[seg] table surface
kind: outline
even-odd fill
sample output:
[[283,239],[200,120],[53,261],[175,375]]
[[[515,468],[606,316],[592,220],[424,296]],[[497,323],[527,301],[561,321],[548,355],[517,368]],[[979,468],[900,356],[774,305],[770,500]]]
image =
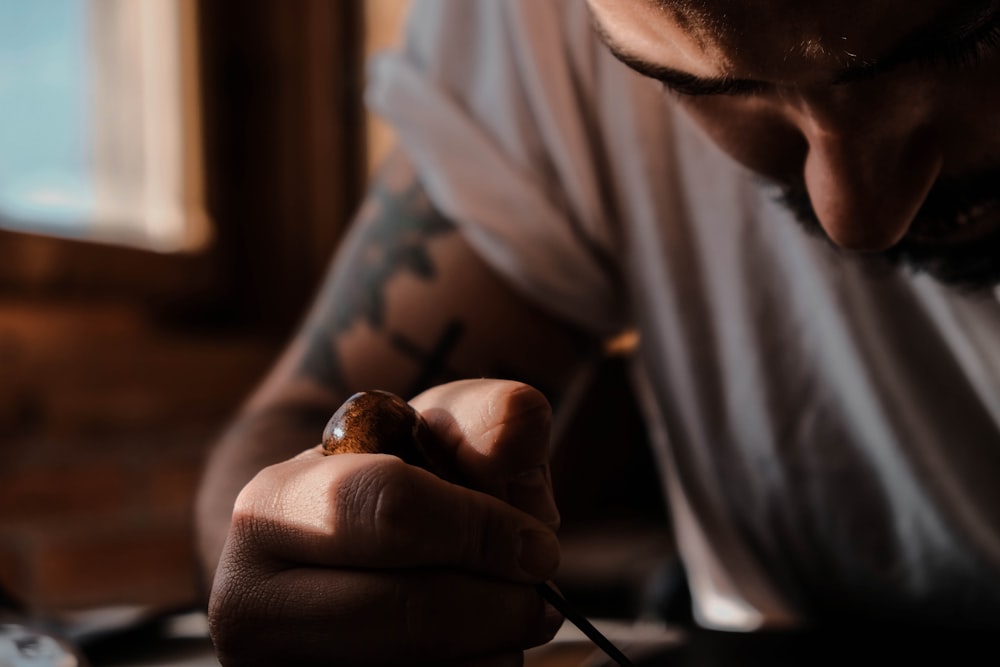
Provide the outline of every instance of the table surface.
[[[859,667],[907,664],[936,665],[996,664],[996,641],[1000,633],[897,628],[832,629],[820,632],[774,633],[732,633],[668,626],[661,623],[630,623],[595,619],[594,624],[639,667]],[[218,667],[208,636],[203,614],[193,612],[91,645],[87,652],[92,667]],[[614,663],[570,624],[565,624],[553,642],[527,652],[524,667],[614,667]]]

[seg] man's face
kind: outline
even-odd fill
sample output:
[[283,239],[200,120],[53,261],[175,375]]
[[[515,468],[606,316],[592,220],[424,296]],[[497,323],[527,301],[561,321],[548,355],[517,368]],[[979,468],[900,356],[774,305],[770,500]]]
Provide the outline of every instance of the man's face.
[[1000,281],[1000,0],[682,0],[588,0],[599,32],[617,56],[639,72],[666,84],[719,146],[739,162],[782,187],[785,201],[807,227],[823,233],[838,246],[904,261],[943,280],[969,286],[990,286]]

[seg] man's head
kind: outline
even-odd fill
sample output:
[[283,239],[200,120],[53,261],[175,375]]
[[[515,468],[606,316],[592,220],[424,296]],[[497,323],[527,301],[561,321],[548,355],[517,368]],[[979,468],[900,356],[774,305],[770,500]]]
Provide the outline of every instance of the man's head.
[[719,146],[747,167],[782,186],[786,201],[805,224],[846,249],[886,254],[951,282],[990,286],[1000,278],[1000,0],[670,0],[589,0],[595,24],[612,51],[625,63],[671,88]]

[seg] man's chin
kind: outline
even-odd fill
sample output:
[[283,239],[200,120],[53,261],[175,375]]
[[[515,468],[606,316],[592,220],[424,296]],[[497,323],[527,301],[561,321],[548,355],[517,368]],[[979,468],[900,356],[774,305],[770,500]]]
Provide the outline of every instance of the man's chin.
[[971,292],[993,290],[1000,282],[1000,233],[995,232],[983,238],[973,238],[959,242],[952,241],[936,243],[919,241],[905,238],[899,244],[880,254],[891,264],[905,267],[915,273],[924,273],[944,284]]

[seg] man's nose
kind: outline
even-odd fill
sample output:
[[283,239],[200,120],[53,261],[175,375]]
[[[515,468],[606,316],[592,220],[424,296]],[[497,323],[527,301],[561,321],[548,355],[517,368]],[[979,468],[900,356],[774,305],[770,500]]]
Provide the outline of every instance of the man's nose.
[[817,112],[808,109],[799,119],[799,126],[809,144],[804,169],[804,178],[813,208],[823,228],[832,241],[847,249],[869,252],[884,250],[898,242],[909,228],[940,172],[941,153],[922,115],[909,110],[893,113],[884,107],[875,107],[864,113]]

